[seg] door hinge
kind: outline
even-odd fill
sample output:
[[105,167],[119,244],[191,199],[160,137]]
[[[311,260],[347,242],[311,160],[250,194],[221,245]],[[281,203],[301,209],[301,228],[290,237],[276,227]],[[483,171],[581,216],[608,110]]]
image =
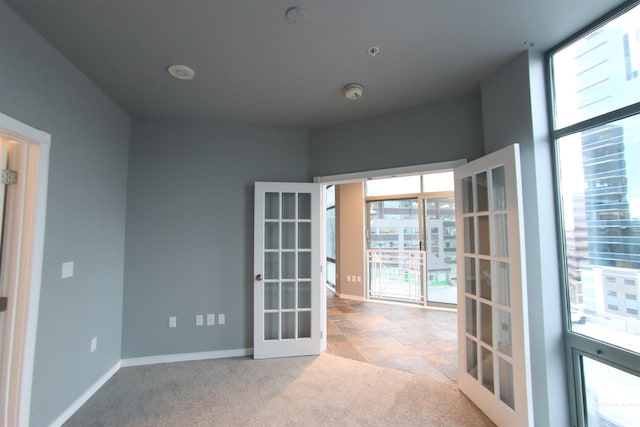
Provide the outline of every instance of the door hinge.
[[320,333],[320,337],[322,340],[323,336],[323,331],[321,331]]
[[18,172],[14,170],[4,169],[3,169],[0,176],[0,180],[3,184],[10,185],[17,184],[17,182]]

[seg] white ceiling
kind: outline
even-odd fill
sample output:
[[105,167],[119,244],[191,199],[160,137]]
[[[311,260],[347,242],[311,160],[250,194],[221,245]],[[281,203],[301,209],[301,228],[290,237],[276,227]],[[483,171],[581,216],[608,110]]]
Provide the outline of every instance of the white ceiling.
[[[229,120],[270,125],[319,127],[403,109],[478,90],[480,80],[527,48],[544,51],[623,2],[617,0],[222,0],[4,0],[120,105],[126,111],[134,115]],[[170,77],[165,68],[171,64],[184,64],[193,68],[197,74],[193,81],[180,81]],[[341,88],[352,81],[364,85],[364,97],[356,102],[345,100]],[[308,14],[307,21],[291,23],[285,19],[285,11],[292,6],[302,7]],[[378,46],[381,51],[374,57],[368,55],[368,48]]]

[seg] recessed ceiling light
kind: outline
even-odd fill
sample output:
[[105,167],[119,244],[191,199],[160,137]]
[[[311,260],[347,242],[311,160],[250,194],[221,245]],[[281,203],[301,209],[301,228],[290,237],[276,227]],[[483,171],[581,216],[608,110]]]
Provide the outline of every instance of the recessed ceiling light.
[[187,66],[183,65],[170,65],[167,70],[172,76],[178,79],[185,80],[190,80],[194,78],[195,74],[194,70]]
[[376,46],[373,46],[368,49],[368,53],[372,56],[376,56],[379,53],[380,49],[380,48]]

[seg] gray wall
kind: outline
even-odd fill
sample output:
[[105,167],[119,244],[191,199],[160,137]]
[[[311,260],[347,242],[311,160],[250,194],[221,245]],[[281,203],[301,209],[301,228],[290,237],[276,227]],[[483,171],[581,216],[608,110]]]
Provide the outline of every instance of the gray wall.
[[554,212],[551,147],[546,108],[543,59],[541,55],[530,52],[524,52],[519,56],[483,81],[481,86],[486,153],[516,143],[520,143],[524,200],[525,235],[532,372],[535,423],[542,426],[559,425],[569,425],[564,352],[563,329],[561,315],[561,299],[559,279],[556,226]]
[[361,120],[342,125],[312,130],[310,134],[310,172],[313,177],[320,176],[447,161],[465,158],[472,160],[482,155],[484,151],[482,136],[482,122],[480,98],[479,93],[468,96],[436,102],[422,107]]
[[[0,1],[0,111],[21,121],[52,134],[43,270],[32,397],[31,426],[47,426],[95,381],[120,360],[124,245],[129,118],[91,82],[15,14],[5,3]],[[65,261],[75,261],[75,276],[61,281],[61,263]],[[90,354],[90,338],[98,336],[98,351]]]
[[[128,192],[123,341],[123,358],[207,351],[252,348],[253,324],[253,181],[309,181],[307,130],[287,129],[214,123],[139,119],[132,123]],[[195,314],[226,313],[226,326],[195,326]],[[177,316],[177,328],[168,328],[169,315]]]

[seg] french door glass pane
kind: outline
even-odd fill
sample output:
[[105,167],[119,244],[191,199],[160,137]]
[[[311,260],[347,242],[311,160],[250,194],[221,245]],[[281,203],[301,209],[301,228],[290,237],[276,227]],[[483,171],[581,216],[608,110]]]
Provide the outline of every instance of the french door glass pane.
[[268,310],[279,309],[279,283],[275,282],[273,283],[265,283],[264,288],[264,309]]
[[480,303],[480,326],[481,338],[483,342],[490,346],[494,345],[493,344],[493,335],[492,308],[489,304]]
[[499,210],[506,209],[506,191],[505,174],[504,167],[502,166],[497,168],[492,169],[491,173],[492,179],[492,210]]
[[476,271],[475,264],[476,266],[475,258],[469,257],[465,257],[465,291],[470,294],[476,295]]
[[513,409],[515,409],[514,398],[514,393],[513,370],[511,363],[501,358],[498,358],[498,373],[500,388],[500,399],[509,406]]
[[265,245],[264,249],[279,249],[279,232],[280,234],[279,228],[280,224],[277,222],[265,222]]
[[466,338],[466,369],[468,373],[477,379],[477,343],[469,338]]
[[476,315],[477,309],[477,304],[476,300],[467,297],[465,300],[466,301],[465,305],[466,315],[465,314],[466,322],[466,332],[471,335],[475,337],[477,336],[477,319]]
[[282,249],[295,249],[295,223],[291,222],[282,222]]
[[291,339],[295,338],[295,318],[296,312],[283,312],[282,315],[282,339]]
[[303,222],[298,224],[298,249],[311,249],[311,224],[308,222]]
[[478,218],[478,253],[484,255],[490,255],[490,244],[491,242],[490,233],[489,216],[485,215],[476,217]]
[[311,308],[311,282],[299,282],[298,287],[298,308]]
[[265,193],[265,219],[279,219],[279,215],[280,195],[279,193]]
[[503,257],[505,258],[509,256],[508,251],[508,241],[507,218],[507,214],[497,214],[492,216],[493,221],[492,228],[493,232],[493,236],[492,255],[498,257]]
[[264,254],[265,261],[265,280],[279,279],[279,252],[268,252]]
[[311,311],[298,311],[298,338],[311,338]]
[[298,193],[298,219],[311,219],[311,197],[309,193]]
[[476,185],[477,207],[477,212],[489,211],[488,192],[488,188],[487,175],[486,171],[476,175]]
[[279,340],[279,313],[264,313],[264,340]]
[[475,245],[474,222],[474,217],[465,217],[464,220],[464,226],[465,230],[464,237],[465,252],[470,253],[475,253]]
[[480,273],[480,295],[481,297],[490,301],[492,298],[492,285],[491,280],[492,276],[491,267],[491,261],[483,259],[479,259]]
[[640,352],[640,318],[637,301],[640,294],[640,166],[640,115],[625,119],[567,136],[558,140],[560,183],[563,199],[564,232],[572,331],[636,352]]
[[282,193],[282,219],[295,219],[295,193]]
[[481,349],[481,355],[482,377],[482,383],[489,391],[494,392],[493,362],[493,352],[484,347],[480,345]]
[[463,186],[462,184],[463,198],[463,213],[469,213],[474,212],[474,202],[473,181],[472,177],[467,177],[462,180]]
[[640,419],[640,401],[637,394],[640,389],[640,377],[633,375],[582,355],[582,362],[587,426],[607,426],[625,427],[637,426]]
[[282,285],[282,301],[281,305],[282,309],[295,309],[295,292],[296,282],[283,282]]

